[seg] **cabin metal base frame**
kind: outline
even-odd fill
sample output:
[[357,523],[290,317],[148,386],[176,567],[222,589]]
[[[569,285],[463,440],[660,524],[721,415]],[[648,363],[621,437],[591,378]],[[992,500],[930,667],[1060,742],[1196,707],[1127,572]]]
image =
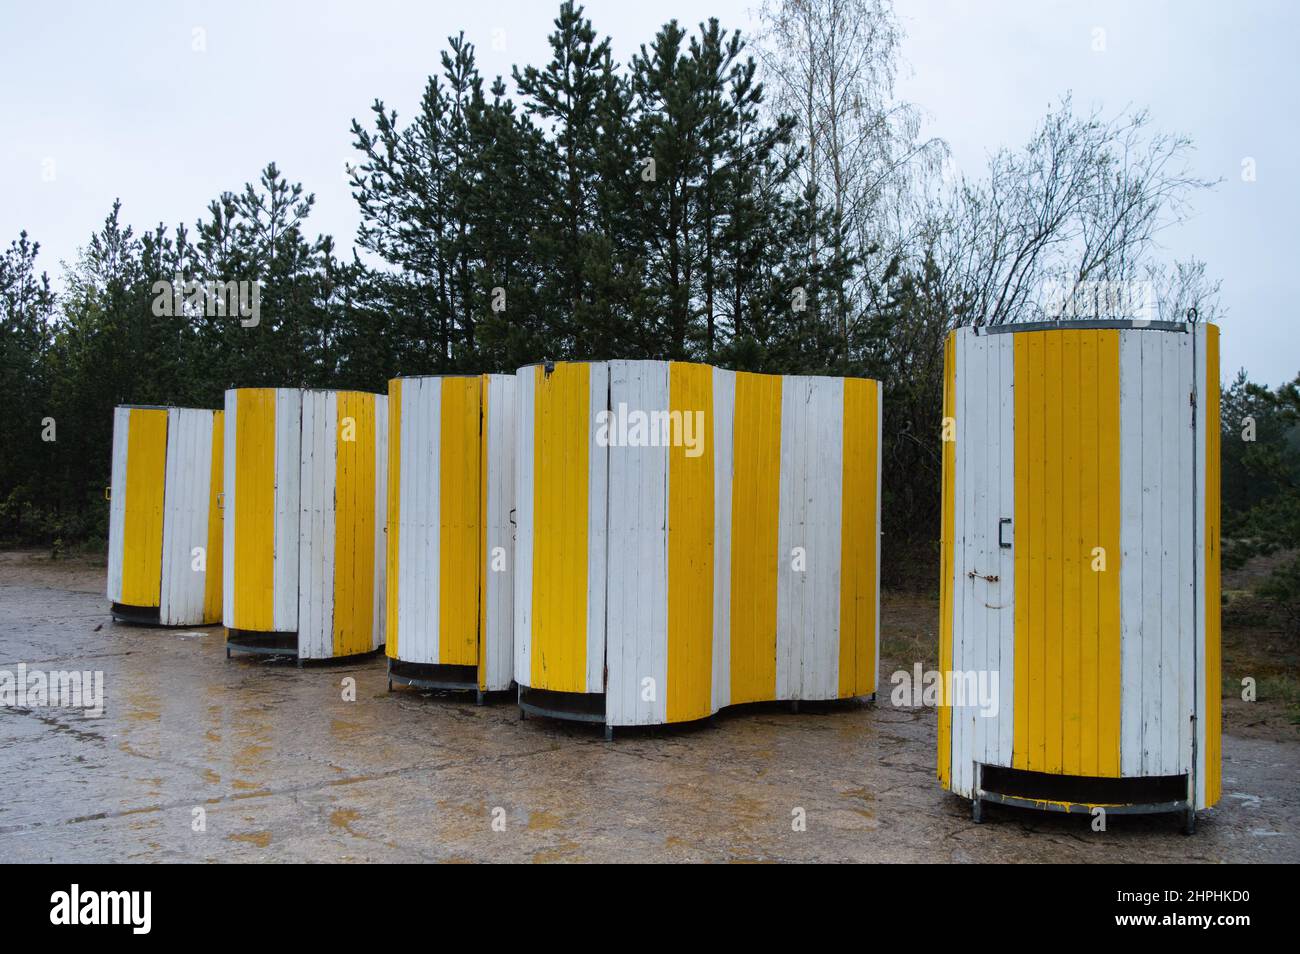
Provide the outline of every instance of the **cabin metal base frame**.
[[1057,775],[976,764],[974,768],[976,784],[974,796],[971,800],[973,822],[983,822],[983,805],[987,802],[1034,810],[1089,815],[1099,808],[1107,814],[1178,814],[1182,816],[1184,833],[1194,834],[1196,821],[1191,775],[1120,778],[1100,778]]
[[160,607],[156,606],[149,607],[128,605],[115,602],[111,604],[110,613],[113,620],[129,624],[162,627],[163,625],[160,621]]
[[299,668],[307,662],[325,662],[354,660],[373,655],[383,647],[345,655],[320,657],[303,657],[299,651],[299,634],[295,632],[271,632],[243,630],[227,628],[226,657],[231,658],[233,652],[274,656],[283,656],[294,657]]
[[529,714],[541,717],[580,722],[603,724],[606,740],[612,740],[614,727],[606,723],[605,694],[567,692],[539,689],[518,685],[518,703],[522,720]]
[[[540,717],[570,721],[603,724],[605,740],[613,741],[615,726],[606,722],[605,694],[551,691],[518,685],[518,702],[521,720],[530,714]],[[737,708],[751,706],[776,705],[787,706],[792,713],[800,713],[800,702],[837,705],[849,702],[872,703],[876,698],[875,692],[866,695],[839,699],[815,700],[779,700],[737,704]],[[650,724],[655,726],[674,725],[688,725],[695,722],[712,722],[718,713],[713,713],[698,719],[681,722]],[[648,726],[623,726],[627,728],[644,728]],[[718,712],[732,707],[726,706]]]
[[464,665],[422,664],[405,662],[387,657],[388,690],[392,691],[394,685],[423,689],[474,692],[477,705],[485,705],[488,693],[479,687],[476,667]]
[[296,658],[300,668],[303,661],[298,655],[298,636],[296,632],[267,632],[233,629],[227,629],[226,652],[227,659],[231,658],[232,651],[250,654],[292,656]]

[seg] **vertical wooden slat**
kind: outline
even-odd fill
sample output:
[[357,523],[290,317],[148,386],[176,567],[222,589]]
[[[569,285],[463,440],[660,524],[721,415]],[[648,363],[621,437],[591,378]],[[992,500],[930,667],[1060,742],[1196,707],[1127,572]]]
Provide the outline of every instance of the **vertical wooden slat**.
[[590,426],[589,389],[590,365],[578,363],[560,363],[548,375],[541,366],[534,368],[535,391],[533,461],[534,497],[531,672],[528,684],[532,687],[571,692],[587,692],[586,668],[588,564],[587,537],[588,517],[588,462]]
[[481,412],[482,378],[478,376],[443,377],[439,430],[441,437],[438,588],[440,597],[438,626],[439,636],[439,662],[445,665],[478,665],[478,607],[480,548],[480,498]]
[[781,435],[781,376],[739,372],[736,376],[732,511],[731,604],[731,703],[749,702],[776,698],[776,635],[778,544],[778,521]]
[[[941,675],[951,672],[954,619],[953,590],[954,561],[956,544],[953,533],[955,501],[954,490],[956,467],[955,440],[944,440],[942,444],[942,472],[940,570],[939,667]],[[950,700],[941,697],[938,715],[938,775],[943,788],[951,788],[952,738],[951,724],[952,712]],[[956,330],[948,334],[945,344],[943,401],[941,427],[950,426],[956,415]]]
[[1217,803],[1221,795],[1221,723],[1222,717],[1220,536],[1221,532],[1220,463],[1222,433],[1221,428],[1220,360],[1219,328],[1214,325],[1206,325],[1205,415],[1201,426],[1205,431],[1204,491],[1204,580],[1205,684],[1202,689],[1204,694],[1205,752],[1203,757],[1205,777],[1205,803],[1207,807]]
[[[714,481],[712,369],[708,365],[673,362],[669,365],[669,410],[681,423],[681,437],[676,434],[669,450],[668,535],[668,661],[667,720],[684,721],[702,717],[711,713],[714,514],[713,503]],[[701,445],[692,450],[683,440],[688,421],[702,423]]]
[[878,438],[878,390],[876,382],[860,379],[845,379],[842,428],[843,461],[841,525],[839,695],[843,698],[874,692],[875,674],[876,605],[878,569],[876,565]]

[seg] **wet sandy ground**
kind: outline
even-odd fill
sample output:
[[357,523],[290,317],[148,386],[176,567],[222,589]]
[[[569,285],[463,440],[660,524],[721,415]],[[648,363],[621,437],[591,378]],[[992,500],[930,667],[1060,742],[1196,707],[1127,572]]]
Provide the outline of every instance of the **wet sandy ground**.
[[[941,792],[934,779],[935,713],[880,704],[808,706],[796,716],[780,705],[732,709],[700,725],[630,733],[607,745],[597,729],[543,720],[521,721],[509,695],[480,708],[463,697],[387,690],[382,657],[306,668],[248,657],[227,661],[219,627],[177,632],[112,624],[102,595],[102,568],[34,561],[0,553],[0,668],[102,669],[107,684],[107,711],[97,720],[73,711],[0,709],[0,862],[215,861],[1208,861],[1300,861],[1300,742],[1224,737],[1224,802],[1200,816],[1199,834],[1185,838],[1175,817],[1111,817],[1107,833],[1092,833],[1087,819],[992,807],[984,825],[971,824],[967,802]],[[356,702],[344,701],[341,683],[356,679]],[[791,831],[795,809],[806,812],[807,831]],[[206,831],[194,831],[196,810],[202,808]]]

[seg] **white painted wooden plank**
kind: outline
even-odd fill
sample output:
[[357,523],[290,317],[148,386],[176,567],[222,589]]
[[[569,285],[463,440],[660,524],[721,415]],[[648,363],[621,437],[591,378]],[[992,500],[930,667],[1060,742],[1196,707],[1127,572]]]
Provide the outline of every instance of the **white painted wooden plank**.
[[714,473],[714,567],[713,590],[713,640],[711,708],[715,711],[730,704],[730,629],[732,504],[735,398],[735,372],[714,368],[712,375],[712,442],[705,452],[712,454]]
[[[667,658],[667,620],[668,464],[669,448],[661,446],[622,446],[613,435],[608,453],[608,578],[596,584],[607,588],[608,602],[606,720],[610,725],[655,724],[666,721],[668,685]],[[608,364],[609,393],[608,407],[628,413],[666,411],[669,407],[669,363],[644,361],[615,361]]]
[[430,586],[429,581],[438,579],[442,564],[442,456],[456,454],[460,448],[448,446],[446,434],[442,434],[442,401],[446,387],[446,378],[429,378],[420,384],[427,396],[424,405],[424,434],[416,438],[416,445],[427,448],[421,455],[421,502],[416,509],[424,505],[424,559],[422,566],[426,575],[411,582],[425,590],[424,613],[421,637],[424,641],[424,650],[434,664],[442,655],[442,590],[436,585]]
[[[622,619],[622,657],[626,668],[616,699],[634,714],[627,721],[647,725],[666,720],[668,685],[667,658],[667,605],[669,590],[667,551],[669,493],[668,454],[666,448],[621,446],[610,448],[610,459],[622,457],[621,472],[631,498],[624,492],[622,508],[633,518],[627,538],[613,532],[616,516],[611,498],[610,513],[611,539],[636,541],[627,551],[617,546],[610,558],[620,558],[619,577],[609,579],[612,593],[617,578],[624,589],[635,580],[633,611]],[[669,405],[668,362],[626,362],[623,369],[626,391],[621,396],[611,385],[610,408],[621,410],[624,403],[631,412],[667,411]],[[607,720],[616,725],[622,721],[613,707],[607,707]],[[644,576],[638,575],[638,568],[645,570]]]
[[606,626],[606,573],[608,544],[607,525],[609,448],[600,445],[596,439],[597,430],[596,413],[609,407],[610,389],[609,364],[605,362],[593,362],[589,369],[589,393],[587,423],[588,461],[588,571],[586,681],[588,693],[605,692]]
[[1143,506],[1142,675],[1143,718],[1142,759],[1142,774],[1155,774],[1161,740],[1160,728],[1161,638],[1161,579],[1162,535],[1159,487],[1162,447],[1163,412],[1161,399],[1164,376],[1162,349],[1149,335],[1142,335],[1143,367]]
[[[607,600],[606,657],[608,668],[606,687],[606,720],[610,725],[635,724],[649,720],[640,710],[648,710],[652,704],[641,700],[637,686],[643,674],[636,629],[645,622],[636,603],[641,582],[636,575],[636,564],[642,557],[646,529],[642,520],[644,509],[637,456],[642,448],[610,447],[608,457],[608,534],[616,544],[607,561]],[[609,366],[610,391],[607,404],[593,407],[593,414],[611,408],[618,414],[625,405],[630,410],[644,410],[643,368],[638,362],[612,361]],[[618,443],[617,425],[611,420],[609,427],[609,444]],[[667,688],[656,683],[654,692]]]
[[[333,460],[326,447],[326,432],[336,420],[330,415],[325,392],[307,391],[302,395],[300,425],[298,545],[297,549],[298,567],[298,655],[305,659],[325,658],[332,654],[332,639],[327,651],[325,643],[326,615],[326,590],[332,600],[332,588],[325,579],[324,550],[332,549],[333,539],[326,539],[326,472],[332,469]],[[328,507],[332,510],[333,502],[331,493]]]
[[326,504],[325,474],[336,466],[336,461],[326,447],[326,432],[338,426],[337,418],[326,402],[326,395],[308,390],[303,396],[302,412],[300,484],[299,623],[299,653],[306,658],[324,658],[332,654],[332,643],[326,650],[325,637],[328,623],[325,617],[326,589],[324,552],[333,547],[333,534],[327,534],[326,513],[339,503],[332,499]]
[[273,603],[273,624],[276,632],[296,632],[298,628],[298,552],[299,528],[301,421],[303,392],[295,389],[275,389],[276,460]]
[[378,649],[384,645],[386,638],[386,624],[387,536],[386,532],[388,471],[388,396],[382,394],[375,397],[375,481],[373,553],[373,571],[374,575],[371,644],[372,649]]
[[[999,669],[1004,596],[1007,584],[1001,574],[1003,560],[998,542],[1001,496],[1001,449],[999,429],[1001,402],[1001,380],[998,347],[1003,335],[991,336],[979,337],[984,388],[982,402],[984,409],[984,445],[980,452],[985,462],[985,471],[982,483],[978,535],[980,547],[981,573],[1000,577],[998,582],[976,581],[980,609],[984,616],[983,650],[977,658],[977,678],[987,680]],[[981,763],[994,764],[997,746],[996,725],[985,715],[976,700],[968,700],[977,738],[977,758]]]
[[[312,467],[304,471],[301,486],[305,496],[309,487],[312,494],[311,530],[314,544],[310,555],[312,576],[310,591],[312,634],[310,642],[313,658],[330,658],[333,654],[333,601],[335,586],[333,557],[335,550],[335,519],[338,509],[353,507],[352,487],[339,492],[336,486],[337,461],[337,440],[340,426],[336,391],[312,394],[315,399],[316,417],[312,429],[303,428],[304,444],[309,434],[312,444]],[[337,581],[347,587],[353,586],[353,580]],[[300,589],[306,589],[305,582],[300,577]]]
[[[657,691],[649,704],[640,703],[638,710],[645,722],[652,723],[667,722],[668,672],[668,597],[670,584],[668,569],[668,519],[671,489],[668,448],[628,448],[641,479],[640,516],[644,530],[641,536],[641,565],[651,570],[639,583],[638,608],[651,623],[637,642],[638,675],[638,695],[643,678],[652,678]],[[640,406],[648,410],[668,410],[670,406],[670,362],[641,362],[642,377]]]
[[338,444],[340,432],[340,422],[338,410],[338,391],[327,391],[324,397],[324,410],[319,419],[317,458],[318,462],[321,523],[322,528],[318,558],[320,586],[320,598],[317,611],[319,618],[318,628],[321,659],[334,656],[334,596],[337,582],[346,587],[355,587],[355,581],[351,579],[336,581],[335,570],[337,514],[341,506],[351,509],[361,504],[356,499],[356,481],[352,481],[342,497],[337,487]]
[[398,601],[398,658],[405,662],[428,665],[439,663],[440,643],[439,639],[441,512],[440,475],[442,449],[441,416],[442,377],[406,378],[403,383],[401,430],[401,479],[399,494],[400,547]]
[[[967,628],[967,613],[965,563],[967,557],[963,529],[968,519],[969,507],[966,491],[969,481],[970,466],[966,439],[970,425],[967,415],[966,381],[968,373],[967,349],[968,333],[963,329],[957,333],[954,346],[955,371],[954,376],[954,415],[955,461],[953,534],[954,546],[953,562],[954,582],[952,591],[953,613],[951,672],[959,671],[963,663],[963,635]],[[951,783],[955,792],[970,796],[970,790],[963,767],[970,755],[961,711],[952,705],[950,712],[952,754],[951,769]]]
[[[299,489],[298,500],[297,540],[293,552],[298,565],[297,576],[299,584],[295,597],[297,608],[298,655],[303,658],[317,658],[312,645],[316,627],[311,611],[313,604],[311,593],[315,580],[312,570],[314,505],[319,497],[312,480],[319,472],[315,460],[317,444],[317,394],[309,391],[302,395],[299,422],[299,455],[296,463]],[[276,540],[277,562],[280,557],[282,543]],[[277,471],[277,488],[281,477]]]
[[111,474],[107,597],[112,603],[122,603],[125,530],[125,517],[130,410],[125,407],[116,407],[114,413]]
[[1176,716],[1178,727],[1178,743],[1175,755],[1174,775],[1192,772],[1196,674],[1196,656],[1195,637],[1197,613],[1195,609],[1197,540],[1195,506],[1196,434],[1190,396],[1196,389],[1193,336],[1183,334],[1166,334],[1177,342],[1180,397],[1179,403],[1178,458],[1175,468],[1175,479],[1179,496],[1180,546],[1178,552],[1179,586],[1179,616],[1176,633],[1179,660]]
[[[994,460],[989,436],[990,424],[988,405],[993,396],[988,367],[989,336],[973,337],[967,343],[967,358],[969,370],[966,403],[968,443],[968,468],[972,507],[967,532],[967,566],[982,577],[992,575],[992,557],[988,549],[989,525],[995,518],[990,508],[989,488]],[[997,585],[981,578],[968,579],[969,609],[967,634],[970,638],[960,672],[965,673],[986,669],[988,665],[988,648],[994,640],[995,611],[989,608],[990,596],[996,593]],[[961,713],[967,729],[972,761],[986,762],[986,725],[969,698],[964,698]]]
[[814,411],[820,436],[820,451],[809,460],[815,471],[815,496],[810,502],[817,521],[816,543],[818,550],[816,565],[808,567],[813,575],[815,602],[811,608],[813,622],[805,637],[805,645],[814,661],[813,681],[806,688],[804,699],[836,699],[839,695],[840,602],[842,566],[842,523],[844,447],[843,440],[844,378],[822,376],[816,380]]
[[1158,775],[1178,774],[1180,725],[1179,709],[1182,637],[1180,632],[1182,595],[1180,565],[1188,554],[1184,533],[1190,526],[1190,514],[1183,505],[1181,492],[1190,471],[1179,472],[1182,457],[1180,445],[1188,441],[1190,434],[1184,427],[1190,387],[1180,353],[1180,343],[1186,337],[1165,332],[1146,332],[1158,343],[1162,353],[1161,409],[1164,420],[1160,439],[1161,461],[1159,496],[1161,511],[1161,626],[1160,727],[1158,757],[1153,766]]
[[802,622],[796,614],[800,604],[796,590],[802,578],[792,568],[794,547],[806,547],[802,502],[807,496],[802,481],[802,471],[795,466],[797,461],[806,455],[804,410],[807,403],[806,382],[799,377],[785,376],[782,383],[781,406],[781,440],[779,470],[778,509],[776,665],[776,698],[782,700],[796,699],[801,681],[794,644]]
[[1015,680],[1015,609],[1016,587],[1015,562],[1015,449],[1014,338],[1010,334],[992,336],[998,342],[999,391],[997,439],[999,443],[999,518],[1010,518],[1013,522],[1007,536],[1013,545],[1006,549],[1000,548],[999,574],[1003,582],[999,587],[1000,611],[999,618],[997,746],[990,758],[991,764],[1007,767],[1013,766]]
[[515,455],[516,489],[515,517],[514,662],[515,681],[522,687],[531,684],[533,542],[534,536],[534,449],[535,367],[521,368],[516,375],[516,398],[517,402]]
[[1121,506],[1120,542],[1121,686],[1121,775],[1127,777],[1140,775],[1142,767],[1143,681],[1143,501],[1143,437],[1144,415],[1143,357],[1141,331],[1121,330],[1119,334],[1120,372],[1120,484]]
[[428,570],[427,566],[429,502],[428,442],[440,440],[440,435],[428,433],[429,380],[422,378],[408,378],[403,382],[401,432],[401,475],[399,509],[400,530],[399,539],[398,632],[397,655],[401,661],[426,664],[437,658],[430,653],[429,642],[433,636],[426,631],[424,603],[430,598],[427,592]]
[[777,699],[829,699],[838,697],[843,449],[843,378],[787,376],[783,381],[778,533],[777,634]]
[[176,408],[166,408],[167,423],[164,450],[163,474],[162,525],[161,545],[158,556],[159,570],[159,587],[158,604],[160,624],[170,625],[167,621],[173,607],[179,612],[183,612],[181,591],[173,589],[183,585],[182,580],[170,571],[176,548],[175,539],[178,521],[184,520],[181,510],[178,488],[171,486],[170,475],[175,472],[176,462],[187,453],[188,434],[182,434],[176,420]]
[[[339,507],[351,507],[351,496],[337,496],[331,484],[337,468],[336,447],[330,439],[337,435],[340,425],[334,393],[307,392],[304,396],[303,435],[303,466],[301,477],[300,533],[310,532],[313,544],[309,551],[304,547],[311,573],[309,581],[300,571],[300,600],[304,594],[308,596],[310,635],[308,642],[311,658],[327,658],[333,654],[332,621],[333,574],[328,572],[328,562],[334,551],[335,539],[330,526],[330,519]],[[310,402],[315,411],[311,426],[307,427],[307,408]],[[300,609],[300,629],[304,622]],[[305,513],[303,504],[311,508]]]
[[[647,492],[647,483],[660,468],[644,466],[641,458],[648,455],[646,448],[609,447],[609,496],[608,525],[610,538],[619,543],[609,555],[607,599],[621,602],[617,610],[609,606],[606,655],[610,671],[606,691],[606,721],[612,724],[644,724],[654,719],[657,699],[667,691],[667,677],[651,664],[651,647],[637,638],[638,627],[655,625],[651,607],[658,598],[667,599],[667,581],[655,579],[659,563],[652,558],[659,541],[650,512],[663,502],[663,474],[652,496]],[[650,365],[623,361],[609,363],[610,391],[608,406],[615,413],[646,409]],[[645,693],[637,691],[646,679],[652,680]],[[636,574],[636,566],[643,566],[644,577]],[[612,434],[609,443],[618,443]]]
[[[1000,603],[1003,584],[1000,575],[1001,557],[997,543],[998,520],[1000,516],[1000,448],[998,443],[999,389],[1000,379],[996,336],[981,335],[974,339],[975,358],[982,384],[974,393],[973,412],[981,418],[978,427],[981,439],[977,453],[981,463],[976,493],[976,517],[973,529],[979,572],[984,576],[999,576],[998,583],[982,579],[973,581],[974,613],[980,627],[980,640],[972,655],[969,670],[975,674],[975,690],[979,679],[996,670],[1000,645]],[[994,728],[978,706],[978,697],[967,696],[966,701],[974,743],[973,761],[988,763],[995,744]]]
[[408,562],[416,559],[413,541],[406,539],[411,521],[406,511],[418,475],[407,469],[412,466],[408,435],[412,430],[412,418],[417,412],[419,397],[415,379],[403,378],[401,382],[400,402],[394,407],[400,407],[398,442],[398,465],[396,474],[390,477],[396,481],[394,491],[397,496],[397,525],[389,527],[388,534],[396,534],[397,545],[395,565],[388,568],[388,572],[395,572],[397,581],[396,599],[386,610],[394,617],[396,642],[393,652],[396,659],[405,659],[408,649],[407,629],[410,600],[404,590],[408,585],[409,571]]
[[[961,461],[956,492],[956,512],[954,532],[958,550],[954,603],[957,609],[957,620],[953,635],[953,677],[968,669],[975,636],[973,628],[972,582],[967,575],[973,564],[971,533],[977,477],[975,459],[977,432],[973,417],[975,400],[973,393],[978,370],[975,364],[973,350],[974,331],[965,328],[957,339],[956,347],[958,364],[957,453]],[[974,744],[966,711],[953,700],[952,725],[955,755],[951,773],[958,791],[969,795],[973,790],[973,770]]]
[[[965,625],[964,578],[963,563],[965,559],[964,542],[960,530],[964,523],[965,500],[962,492],[966,484],[967,465],[964,435],[965,422],[966,331],[960,328],[955,335],[953,351],[954,370],[953,374],[954,454],[952,556],[953,575],[952,600],[951,673],[958,669],[962,656],[961,634]],[[964,733],[959,711],[950,707],[950,745],[951,749],[950,782],[953,792],[970,796],[961,767],[968,754],[964,746]],[[947,679],[949,674],[943,672],[942,677]]]
[[411,418],[402,421],[402,472],[411,474],[412,481],[402,486],[402,506],[412,510],[401,518],[411,544],[411,561],[403,561],[401,590],[409,596],[402,625],[402,658],[413,663],[438,663],[438,592],[428,585],[442,541],[436,536],[442,505],[441,482],[442,430],[442,381],[437,378],[413,378],[409,383],[412,395]]
[[[668,662],[668,596],[671,583],[668,573],[668,529],[672,487],[670,475],[669,448],[629,448],[635,466],[646,469],[642,541],[659,586],[642,593],[642,607],[649,606],[651,626],[637,637],[640,676],[653,678],[657,689],[653,703],[643,709],[645,721],[666,722],[669,685]],[[670,362],[644,363],[640,406],[648,411],[669,410],[671,406]]]
[[238,406],[238,390],[230,389],[225,392],[223,421],[224,431],[222,512],[223,522],[222,526],[223,542],[222,621],[227,628],[234,625],[234,580],[236,468],[237,456],[236,442]]
[[1205,517],[1206,496],[1209,492],[1207,462],[1207,441],[1210,427],[1214,422],[1208,420],[1208,389],[1216,384],[1210,377],[1211,371],[1208,362],[1208,329],[1203,322],[1197,325],[1194,332],[1195,381],[1197,400],[1193,445],[1195,459],[1188,473],[1194,474],[1195,492],[1192,497],[1194,534],[1193,615],[1193,696],[1191,707],[1196,716],[1192,764],[1197,808],[1207,807],[1207,714],[1205,707],[1207,687],[1206,630],[1206,573],[1205,546],[1207,529]]
[[[628,448],[613,446],[608,454],[608,538],[616,543],[607,560],[606,628],[606,722],[610,724],[636,724],[639,720],[639,698],[634,687],[640,674],[635,630],[638,620],[637,598],[641,581],[635,576],[635,564],[641,558],[642,508],[640,476]],[[592,407],[593,416],[627,403],[629,410],[641,403],[641,370],[637,362],[613,361],[609,365],[609,397],[608,402]],[[617,425],[611,418],[608,422],[608,443],[618,442]]]
[[[484,557],[486,630],[483,643],[485,674],[488,690],[508,689],[513,675],[514,652],[513,639],[514,622],[513,591],[515,555],[513,512],[515,505],[515,463],[516,377],[509,375],[492,374],[485,377],[484,386],[488,393],[486,418],[484,422],[487,462],[487,551]],[[503,561],[494,570],[495,554],[499,552]]]
[[439,662],[441,650],[441,593],[438,586],[428,584],[441,578],[442,505],[441,468],[444,454],[454,453],[456,449],[445,446],[446,437],[441,430],[444,378],[433,378],[421,383],[427,399],[423,402],[422,435],[416,437],[416,446],[421,449],[418,466],[421,474],[422,502],[423,577],[412,580],[415,589],[424,591],[422,599],[417,599],[422,612],[418,614],[423,650],[430,662]]
[[202,548],[206,559],[211,464],[213,411],[171,407],[168,411],[168,424],[163,511],[163,535],[160,604],[160,622],[166,625],[200,625],[203,621],[206,571],[194,569],[194,549]]

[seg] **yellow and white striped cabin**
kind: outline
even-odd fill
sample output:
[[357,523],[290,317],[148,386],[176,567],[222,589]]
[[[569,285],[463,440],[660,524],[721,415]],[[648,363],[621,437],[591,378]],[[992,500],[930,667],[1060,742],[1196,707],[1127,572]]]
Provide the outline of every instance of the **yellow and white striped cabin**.
[[301,660],[333,658],[368,653],[383,645],[385,612],[385,524],[387,453],[387,397],[365,392],[261,388],[245,388],[226,391],[225,547],[230,559],[224,581],[223,618],[228,631],[227,650],[293,655]]
[[[959,692],[941,699],[937,772],[944,788],[973,800],[977,818],[985,800],[1067,811],[1178,811],[1194,825],[1194,810],[1214,805],[1220,795],[1219,333],[1213,324],[1092,322],[959,329],[948,336],[945,362],[941,577],[940,668]],[[997,706],[981,705],[972,675],[997,685]]]
[[730,704],[776,700],[826,700],[874,695],[877,681],[881,402],[877,382],[861,379],[760,375],[683,362],[615,361],[532,366],[519,370],[515,647],[515,674],[524,711],[604,723],[608,736],[614,727],[701,719]]
[[427,688],[474,690],[481,703],[486,692],[510,688],[513,677],[513,629],[514,543],[511,517],[514,505],[515,375],[485,374],[396,378],[389,383],[389,455],[387,569],[387,649],[390,682]]
[[220,622],[222,566],[221,512],[217,503],[222,489],[222,411],[169,407],[120,406],[115,409],[111,473],[107,596],[113,617],[125,621],[192,626]]

